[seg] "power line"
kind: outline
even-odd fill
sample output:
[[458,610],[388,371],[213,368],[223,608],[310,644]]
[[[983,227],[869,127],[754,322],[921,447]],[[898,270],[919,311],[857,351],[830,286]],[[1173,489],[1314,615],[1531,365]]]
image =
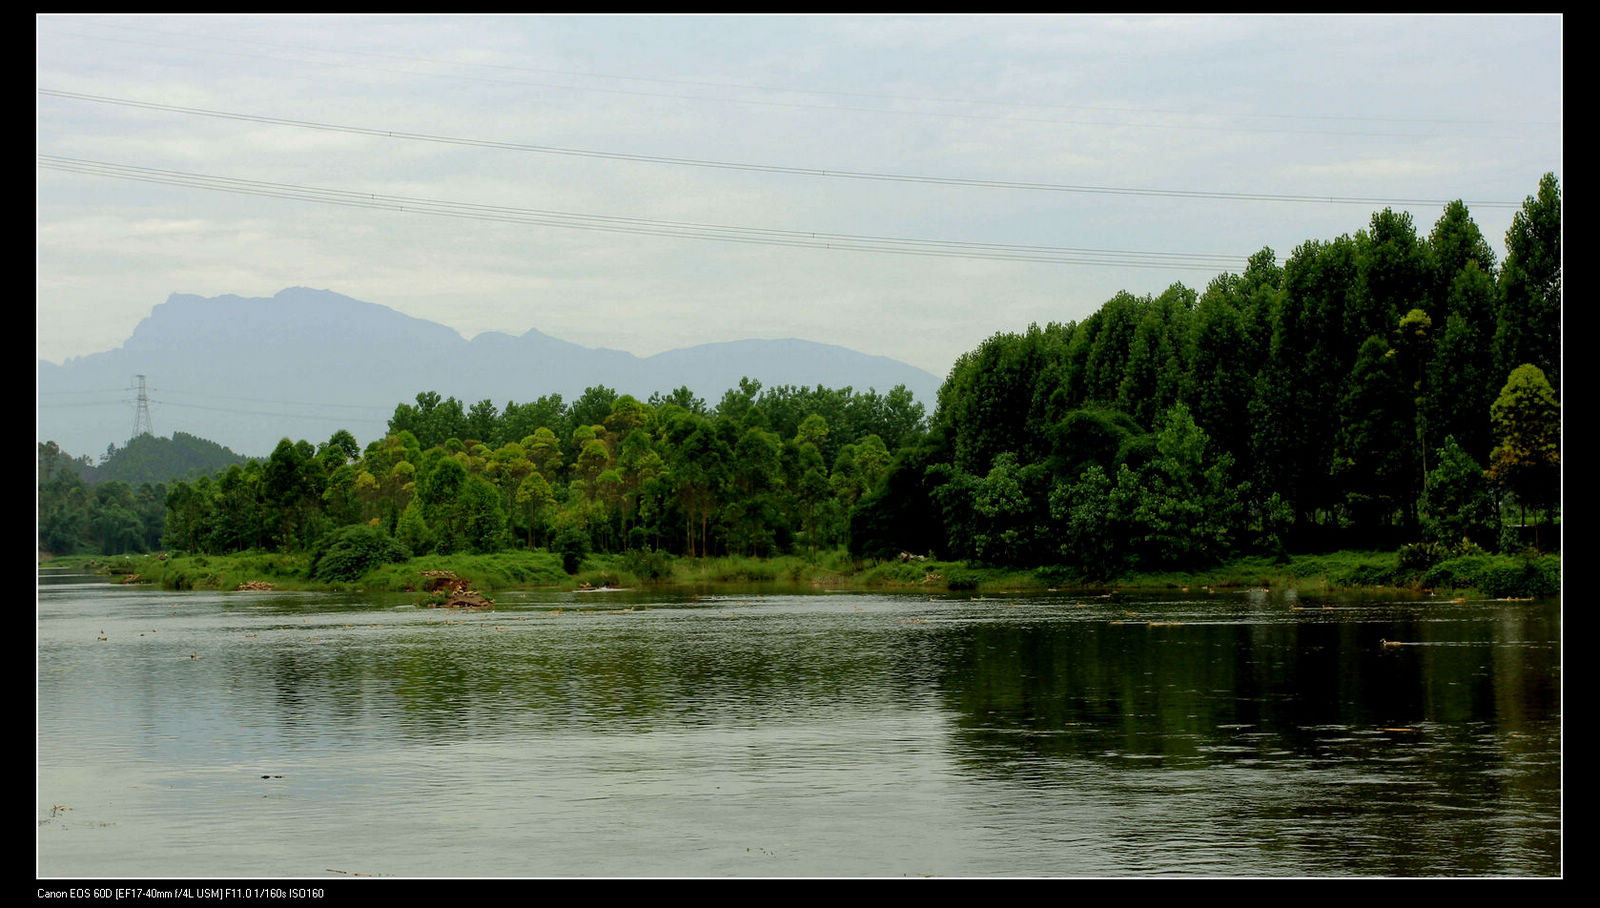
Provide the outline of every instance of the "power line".
[[[512,72],[675,85],[787,94],[864,98],[896,102],[975,105],[1003,108],[1103,112],[1120,114],[1193,116],[1196,111],[1090,105],[908,96],[889,93],[799,88],[608,74],[502,64],[438,61],[420,57],[338,49],[302,47],[265,42],[228,39],[235,43],[296,51],[392,60],[408,64],[421,63],[434,66],[467,66]],[[412,77],[421,75],[518,86],[760,106],[965,119],[981,119],[1098,127],[1201,130],[1222,132],[1318,134],[1339,136],[1428,137],[1417,133],[1368,132],[1292,129],[1259,129],[1192,124],[1104,122],[933,111],[923,111],[678,94],[630,89],[560,84],[449,74],[418,74],[414,69],[396,70],[339,62],[298,59],[289,62],[340,68],[392,72]],[[1559,129],[1559,122],[1428,117],[1384,117],[1345,115],[1229,113],[1224,116],[1253,120],[1405,123]],[[168,47],[172,45],[78,33],[94,40]],[[208,52],[230,56],[282,61],[281,57],[204,49]],[[192,34],[118,25],[120,29],[193,38]]]
[[565,228],[779,246],[990,260],[1109,266],[1214,270],[1239,267],[1248,257],[1219,254],[1131,251],[1016,244],[1001,244],[796,231],[589,214],[386,195],[208,175],[48,155],[38,155],[39,167],[130,180],[353,207],[412,212],[460,218]]
[[[37,90],[41,95],[182,114],[330,132],[533,153],[752,172],[788,174],[814,177],[1002,189],[1171,198],[1335,204],[1422,206],[1443,206],[1454,200],[1385,198],[1272,193],[1251,193],[1064,184],[1032,181],[1014,181],[810,168],[768,164],[745,163],[529,144],[323,123],[141,101],[42,88]],[[1477,200],[1464,203],[1481,208],[1518,208],[1521,202]]]
[[251,416],[264,416],[335,423],[380,423],[387,424],[390,416],[331,416],[279,411],[269,411],[242,409],[231,407],[215,407],[196,404],[187,404],[157,401],[165,406]]
[[[190,393],[168,389],[161,397],[145,397],[145,403],[170,408],[196,409],[214,412],[307,419],[334,422],[345,420],[353,422],[386,422],[389,416],[357,415],[369,414],[391,405],[385,404],[344,404],[320,401],[281,400],[201,394],[192,396],[221,400],[232,400],[281,407],[312,407],[339,410],[358,411],[345,416],[323,415],[304,412],[290,412],[283,409],[268,411],[227,406],[211,406],[195,403],[186,403],[172,399],[170,395],[184,395]],[[138,403],[137,399],[122,397],[115,400],[100,399],[92,401],[57,403],[39,402],[40,408],[52,410],[81,407],[96,407],[125,406]],[[39,391],[39,397],[73,394],[98,394],[113,393],[108,389],[70,391]]]

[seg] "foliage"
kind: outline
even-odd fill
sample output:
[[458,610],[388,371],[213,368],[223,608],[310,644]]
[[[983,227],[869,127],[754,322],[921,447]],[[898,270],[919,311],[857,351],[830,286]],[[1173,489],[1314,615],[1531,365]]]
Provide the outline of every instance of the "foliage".
[[322,538],[312,552],[307,568],[308,575],[314,579],[329,581],[355,581],[373,567],[382,564],[408,561],[412,556],[412,551],[379,528],[362,524],[342,528]]
[[[1270,248],[1253,255],[1242,273],[1217,275],[1201,294],[1178,283],[1155,295],[1116,294],[1083,320],[996,333],[955,361],[930,415],[904,390],[767,387],[748,377],[711,405],[685,387],[641,398],[597,385],[569,403],[554,394],[501,407],[423,392],[396,408],[385,435],[362,448],[342,429],[320,445],[284,439],[270,457],[164,487],[91,489],[77,460],[40,446],[39,538],[42,551],[142,550],[163,542],[190,552],[330,552],[346,527],[372,527],[424,558],[545,549],[573,575],[586,564],[644,580],[720,564],[739,575],[768,575],[761,562],[796,557],[778,576],[822,570],[819,558],[896,559],[904,553],[966,563],[959,571],[1104,580],[1134,572],[1196,574],[1226,561],[1259,555],[1279,574],[1295,571],[1306,553],[1353,545],[1417,544],[1498,546],[1498,499],[1551,514],[1559,500],[1559,189],[1548,175],[1515,220],[1500,265],[1462,203],[1450,203],[1425,238],[1405,212],[1378,211],[1354,234],[1302,243],[1281,263]],[[1327,569],[1340,582],[1396,582],[1397,565],[1367,559]],[[1408,552],[1405,571],[1432,570],[1442,550],[1418,548]],[[911,561],[881,571],[922,583]]]
[[174,432],[169,439],[146,434],[133,437],[121,447],[112,446],[100,465],[81,470],[84,481],[93,484],[114,480],[136,487],[143,483],[168,483],[178,480],[189,480],[221,471],[234,464],[243,464],[247,459],[221,445],[183,432]]
[[1491,410],[1497,443],[1492,453],[1488,474],[1495,483],[1515,494],[1521,502],[1536,509],[1553,506],[1559,492],[1560,466],[1560,427],[1559,404],[1542,370],[1531,364],[1523,364],[1513,371]]
[[1474,589],[1493,597],[1525,597],[1558,595],[1561,589],[1560,557],[1556,555],[1495,555],[1476,553],[1443,560],[1429,567],[1419,581],[1426,586],[1439,589]]
[[672,558],[666,553],[646,548],[626,550],[619,558],[619,566],[642,582],[659,582],[672,577]]
[[1452,436],[1447,438],[1437,453],[1437,466],[1426,475],[1421,512],[1423,534],[1425,538],[1438,543],[1453,544],[1466,540],[1483,547],[1493,547],[1497,541],[1499,515],[1485,473]]
[[569,574],[576,574],[590,550],[588,537],[580,528],[573,525],[567,525],[558,530],[551,548],[560,555],[563,569]]

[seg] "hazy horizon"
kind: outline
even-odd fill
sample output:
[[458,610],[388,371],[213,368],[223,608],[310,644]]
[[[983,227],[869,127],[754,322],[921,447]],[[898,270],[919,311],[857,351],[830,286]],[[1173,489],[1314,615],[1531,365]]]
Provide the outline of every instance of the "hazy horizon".
[[268,296],[287,286],[323,287],[449,326],[464,336],[535,329],[582,344],[645,356],[706,341],[795,337],[892,357],[939,375],[994,332],[1083,319],[1116,293],[1158,294],[1177,280],[1197,290],[1267,246],[1283,261],[1302,242],[1357,232],[1386,204],[1409,212],[1424,235],[1449,200],[1462,199],[1499,255],[1514,211],[1547,171],[1562,176],[1563,18],[1559,15],[705,16],[112,15],[36,15],[36,357],[51,363],[114,347],[168,294]]

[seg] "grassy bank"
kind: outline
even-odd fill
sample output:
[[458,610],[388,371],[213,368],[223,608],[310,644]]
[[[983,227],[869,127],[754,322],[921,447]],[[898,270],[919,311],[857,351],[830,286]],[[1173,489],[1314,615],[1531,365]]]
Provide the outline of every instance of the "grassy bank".
[[1404,565],[1398,553],[1349,551],[1291,557],[1284,562],[1261,556],[1244,557],[1206,571],[1130,574],[1111,581],[1093,581],[1064,566],[1028,569],[995,568],[940,561],[854,561],[841,551],[805,556],[685,558],[650,552],[589,556],[574,576],[564,572],[558,554],[525,551],[480,555],[431,555],[374,567],[353,581],[323,582],[308,577],[308,555],[253,552],[219,556],[173,554],[59,559],[55,562],[102,573],[114,582],[140,582],[178,590],[235,590],[253,585],[292,590],[420,591],[426,588],[429,572],[451,571],[484,592],[513,589],[570,589],[582,586],[706,588],[761,585],[821,589],[1011,592],[1075,589],[1291,588],[1312,593],[1396,588],[1505,597],[1546,596],[1560,593],[1559,555],[1472,555],[1425,565]]

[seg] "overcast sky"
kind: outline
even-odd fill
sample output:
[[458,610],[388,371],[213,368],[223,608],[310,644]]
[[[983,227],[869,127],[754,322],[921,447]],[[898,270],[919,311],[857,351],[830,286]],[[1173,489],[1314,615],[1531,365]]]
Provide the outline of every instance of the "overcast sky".
[[474,334],[539,330],[567,340],[646,355],[712,340],[798,337],[895,357],[943,376],[957,357],[994,333],[1084,318],[1117,292],[1158,293],[1176,281],[1198,290],[1266,245],[1283,261],[1299,243],[1359,231],[1384,204],[1408,210],[1425,236],[1447,200],[1463,198],[1499,256],[1514,211],[1547,171],[1562,177],[1562,20],[1559,16],[1337,17],[1042,16],[44,16],[37,17],[36,204],[38,358],[55,362],[116,347],[170,293],[269,297],[289,285],[328,289]]

